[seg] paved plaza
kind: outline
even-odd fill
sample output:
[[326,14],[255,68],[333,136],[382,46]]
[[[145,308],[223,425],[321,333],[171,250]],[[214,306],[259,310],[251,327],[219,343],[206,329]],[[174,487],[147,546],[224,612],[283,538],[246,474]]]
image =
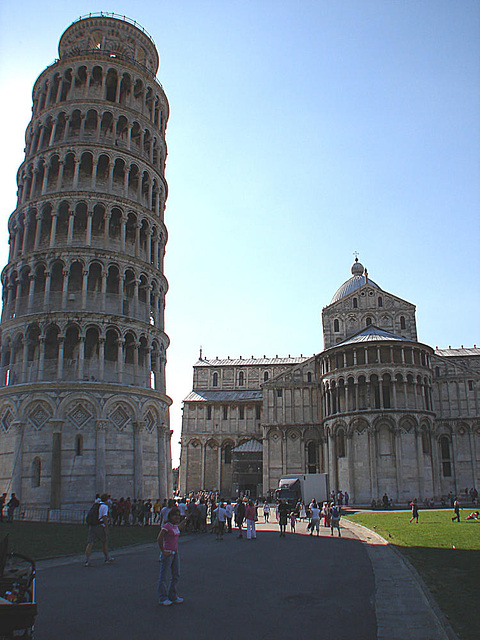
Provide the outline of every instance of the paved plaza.
[[184,604],[162,607],[157,604],[156,585],[159,571],[158,552],[154,541],[158,527],[152,527],[152,545],[144,545],[120,551],[114,564],[105,566],[100,551],[92,556],[94,567],[84,568],[82,556],[39,563],[37,586],[39,609],[36,628],[36,640],[50,640],[64,638],[71,640],[142,640],[164,636],[200,640],[239,639],[327,638],[331,640],[446,640],[453,637],[443,626],[441,619],[412,573],[395,552],[375,534],[343,521],[342,538],[330,537],[330,530],[322,528],[320,537],[306,535],[306,523],[297,523],[297,533],[280,539],[276,523],[259,524],[256,540],[237,539],[236,533],[224,535],[224,540],[217,542],[212,534],[187,535],[180,540],[181,576],[178,590],[184,599]]

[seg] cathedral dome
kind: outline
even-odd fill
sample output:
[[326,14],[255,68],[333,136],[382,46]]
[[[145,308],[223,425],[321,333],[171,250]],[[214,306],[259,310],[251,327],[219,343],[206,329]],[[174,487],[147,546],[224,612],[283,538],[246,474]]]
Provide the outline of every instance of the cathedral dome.
[[337,301],[358,289],[367,283],[380,290],[382,289],[368,277],[367,271],[359,261],[358,263],[358,258],[355,258],[355,261],[351,268],[352,277],[342,284],[336,292],[331,300],[331,304]]

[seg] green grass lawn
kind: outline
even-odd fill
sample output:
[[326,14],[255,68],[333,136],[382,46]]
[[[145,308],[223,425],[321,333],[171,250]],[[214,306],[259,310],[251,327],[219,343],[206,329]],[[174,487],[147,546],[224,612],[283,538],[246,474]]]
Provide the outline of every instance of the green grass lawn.
[[465,521],[466,517],[470,511],[465,510],[461,511],[461,523],[451,522],[452,510],[419,511],[419,524],[409,523],[410,512],[384,512],[356,513],[347,518],[375,531],[396,547],[401,553],[405,554],[420,574],[459,637],[465,640],[477,640],[479,636],[480,618],[480,521]]
[[[9,551],[14,551],[30,557],[35,560],[79,553],[83,553],[86,545],[88,529],[87,525],[25,522],[15,522],[10,524],[4,523],[0,525],[0,539],[9,533]],[[138,527],[138,526],[123,527],[110,527],[109,549],[114,549],[134,544],[145,543],[155,543],[159,530],[159,526]],[[94,550],[101,552],[100,542],[94,546]]]

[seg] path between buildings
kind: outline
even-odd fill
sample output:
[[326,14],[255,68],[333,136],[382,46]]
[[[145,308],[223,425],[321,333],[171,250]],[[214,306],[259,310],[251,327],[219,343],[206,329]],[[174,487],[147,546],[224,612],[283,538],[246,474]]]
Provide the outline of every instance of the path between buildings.
[[223,541],[216,542],[213,534],[188,535],[180,540],[181,574],[179,591],[185,600],[183,604],[163,608],[157,604],[156,589],[159,566],[155,539],[157,528],[152,527],[152,544],[119,550],[115,564],[105,566],[100,551],[92,556],[94,566],[85,569],[82,556],[39,562],[37,584],[38,615],[35,640],[149,640],[167,635],[188,640],[259,639],[323,638],[344,640],[453,640],[454,636],[413,569],[406,564],[395,550],[375,533],[342,519],[342,538],[330,537],[330,530],[322,527],[320,537],[306,535],[306,523],[297,523],[297,534],[288,533],[286,538],[279,538],[277,523],[258,524],[257,540],[238,539],[235,533],[225,535]]

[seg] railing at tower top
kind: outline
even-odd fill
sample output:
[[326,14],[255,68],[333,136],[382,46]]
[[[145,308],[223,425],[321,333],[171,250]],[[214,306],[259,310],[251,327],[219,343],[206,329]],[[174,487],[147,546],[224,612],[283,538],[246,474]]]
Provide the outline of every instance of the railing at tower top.
[[122,15],[112,12],[93,12],[88,14],[81,16],[72,22],[71,26],[82,20],[90,18],[100,17],[111,18],[117,19],[128,23],[135,27],[139,30],[151,40],[152,44],[156,47],[155,43],[152,36],[136,21],[124,15]]

